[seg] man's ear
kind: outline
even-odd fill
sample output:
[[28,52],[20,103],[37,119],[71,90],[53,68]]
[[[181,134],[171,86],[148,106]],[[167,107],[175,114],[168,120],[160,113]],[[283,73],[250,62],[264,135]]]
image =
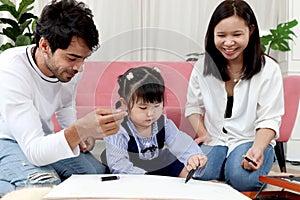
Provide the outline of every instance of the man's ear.
[[39,48],[43,54],[44,56],[44,54],[48,54],[52,52],[51,51],[50,45],[47,39],[46,39],[42,37],[41,36],[39,43]]

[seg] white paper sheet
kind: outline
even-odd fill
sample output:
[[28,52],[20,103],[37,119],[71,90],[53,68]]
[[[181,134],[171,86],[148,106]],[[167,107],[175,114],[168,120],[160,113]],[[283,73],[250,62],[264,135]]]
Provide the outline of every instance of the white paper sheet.
[[120,175],[120,180],[104,181],[102,182],[100,177],[106,175],[74,175],[59,185],[54,187],[43,199],[47,200],[54,199],[175,199],[182,199],[186,200],[190,199],[217,200],[237,200],[250,199],[232,188],[228,185],[221,183],[216,183],[204,181],[190,180],[187,184],[183,178],[178,178],[162,176],[142,175]]

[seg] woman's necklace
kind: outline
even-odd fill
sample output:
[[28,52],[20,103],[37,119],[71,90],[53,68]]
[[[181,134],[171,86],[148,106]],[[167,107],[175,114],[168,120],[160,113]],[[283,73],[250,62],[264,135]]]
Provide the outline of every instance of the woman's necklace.
[[243,69],[243,67],[240,71],[236,72],[232,72],[230,66],[227,66],[227,68],[230,73],[231,75],[232,73],[233,78],[233,82],[236,83],[239,81],[241,77],[244,73],[246,68]]

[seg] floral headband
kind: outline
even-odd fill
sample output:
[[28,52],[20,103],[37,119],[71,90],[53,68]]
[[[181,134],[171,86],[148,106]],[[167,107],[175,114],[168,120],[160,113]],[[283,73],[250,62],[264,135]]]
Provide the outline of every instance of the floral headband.
[[[134,78],[134,76],[132,72],[129,72],[126,76],[127,80],[130,80]],[[152,69],[159,73],[160,73],[160,69],[157,67],[153,67]]]
[[134,78],[133,74],[134,73],[130,72],[126,75],[127,80],[132,80],[130,79]]

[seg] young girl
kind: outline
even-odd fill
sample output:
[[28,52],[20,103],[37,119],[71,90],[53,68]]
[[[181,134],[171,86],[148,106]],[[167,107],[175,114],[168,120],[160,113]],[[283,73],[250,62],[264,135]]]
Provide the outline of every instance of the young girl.
[[131,68],[119,78],[118,82],[120,87],[118,91],[120,97],[119,106],[128,111],[128,116],[125,118],[119,131],[116,135],[107,137],[104,139],[106,143],[106,156],[109,169],[111,173],[126,174],[146,174],[161,175],[177,177],[186,177],[190,170],[200,167],[196,174],[206,164],[207,158],[202,152],[200,148],[189,135],[180,131],[172,121],[163,114],[165,91],[164,81],[158,69],[158,68],[143,67]]
[[259,176],[268,174],[274,161],[274,150],[275,140],[279,133],[279,128],[284,111],[282,78],[279,66],[274,60],[264,54],[261,46],[257,21],[253,11],[245,1],[239,0],[225,0],[218,5],[212,16],[206,33],[205,46],[206,54],[198,60],[193,69],[190,79],[187,96],[186,114],[198,136],[197,141],[208,158],[205,172],[199,178],[203,180],[224,180],[239,191],[248,191],[259,190],[262,184],[259,180]]

